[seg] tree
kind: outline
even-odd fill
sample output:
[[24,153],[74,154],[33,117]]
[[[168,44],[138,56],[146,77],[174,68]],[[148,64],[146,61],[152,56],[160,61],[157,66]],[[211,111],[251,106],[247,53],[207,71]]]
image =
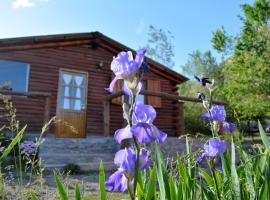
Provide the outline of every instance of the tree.
[[[223,92],[224,92],[229,102],[237,112],[240,119],[247,120],[253,120],[265,118],[270,116],[270,38],[270,29],[269,25],[270,19],[270,0],[256,0],[253,5],[245,4],[241,6],[243,14],[240,18],[242,20],[243,26],[238,35],[234,38],[235,42],[232,53],[227,59],[223,70],[225,79]],[[220,52],[224,53],[227,49],[226,45],[228,44],[227,36],[225,36],[225,32],[215,31],[214,34],[213,40],[214,44],[213,47]],[[224,42],[222,38],[225,38]]]
[[[219,63],[216,60],[213,56],[211,52],[211,51],[202,52],[198,50],[195,51],[189,55],[189,58],[187,62],[183,67],[183,72],[187,75],[191,77],[195,75],[199,76],[208,77],[210,80],[213,79],[215,80],[216,89],[215,93],[215,98],[219,98],[220,100],[224,99],[223,95],[220,91],[222,90],[219,90],[223,87],[224,77],[222,71],[224,64],[223,62]],[[192,83],[198,85],[196,84],[198,83],[194,82]],[[192,87],[193,87],[191,83],[190,85]]]
[[148,37],[149,35],[148,43],[145,48],[147,51],[147,55],[151,58],[161,63],[170,68],[172,68],[174,65],[173,59],[174,55],[174,48],[172,44],[172,41],[174,38],[170,31],[165,31],[161,29],[158,29],[151,25],[149,26],[149,30]]

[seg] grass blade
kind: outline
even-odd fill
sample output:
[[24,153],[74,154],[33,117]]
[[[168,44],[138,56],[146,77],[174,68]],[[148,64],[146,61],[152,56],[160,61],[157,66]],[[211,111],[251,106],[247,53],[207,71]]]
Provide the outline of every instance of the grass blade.
[[76,181],[75,192],[75,200],[81,200],[81,195],[79,186],[78,181]]
[[100,199],[103,200],[107,200],[107,196],[105,186],[105,175],[104,168],[102,160],[100,164],[99,174],[99,178],[100,194]]
[[146,198],[146,200],[152,200],[155,194],[156,190],[156,167],[155,164],[151,170],[150,176],[150,180],[147,193]]
[[2,163],[9,154],[16,144],[20,141],[27,126],[26,124],[21,130],[12,141],[9,145],[4,151],[1,157],[0,158],[0,163]]
[[171,199],[177,199],[177,194],[176,185],[176,181],[173,176],[172,171],[170,174],[169,181],[170,193]]
[[31,200],[38,200],[38,199],[35,193],[33,191],[31,194]]
[[262,139],[262,141],[267,150],[270,152],[270,143],[264,130],[260,122],[261,121],[258,121],[259,131],[260,135]]
[[166,198],[166,194],[164,182],[163,176],[162,163],[164,163],[164,161],[161,156],[161,153],[157,144],[155,143],[156,158],[156,162],[155,162],[157,170],[157,178],[159,186],[160,194],[160,199],[165,200]]
[[54,174],[54,179],[56,183],[59,195],[61,200],[69,200],[68,194],[65,189],[62,183],[57,175],[58,174]]
[[235,193],[233,193],[235,197],[236,198],[232,198],[235,199],[240,200],[240,186],[239,179],[236,168],[235,161],[235,147],[234,142],[232,137],[231,148],[231,170],[232,186],[232,191]]

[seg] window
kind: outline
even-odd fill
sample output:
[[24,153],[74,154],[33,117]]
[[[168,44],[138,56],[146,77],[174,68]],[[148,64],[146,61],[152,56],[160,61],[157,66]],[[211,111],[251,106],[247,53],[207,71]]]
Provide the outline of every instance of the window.
[[69,72],[64,72],[62,73],[61,82],[61,108],[63,109],[80,111],[85,109],[85,93],[86,79],[86,75],[82,74],[77,74]]
[[30,68],[30,64],[18,62],[8,61],[4,60],[0,60],[0,85],[1,89],[9,90],[13,91],[22,92],[27,92],[28,90],[29,74]]

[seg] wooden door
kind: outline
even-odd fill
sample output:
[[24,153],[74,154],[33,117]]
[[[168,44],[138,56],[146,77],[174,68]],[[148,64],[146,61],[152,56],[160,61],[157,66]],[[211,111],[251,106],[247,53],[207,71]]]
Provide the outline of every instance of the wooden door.
[[81,72],[62,70],[60,70],[59,77],[58,97],[57,106],[57,114],[56,133],[56,137],[81,138],[86,136],[86,119],[87,97],[87,82],[88,78],[87,73]]

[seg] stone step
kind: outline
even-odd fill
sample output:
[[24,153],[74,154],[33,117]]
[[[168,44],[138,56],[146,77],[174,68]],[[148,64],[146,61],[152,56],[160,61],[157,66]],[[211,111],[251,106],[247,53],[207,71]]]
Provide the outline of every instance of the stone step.
[[76,164],[78,162],[85,162],[89,163],[94,162],[100,162],[101,160],[105,161],[109,161],[113,162],[114,158],[114,154],[98,153],[85,154],[81,153],[77,154],[72,154],[58,153],[54,155],[49,153],[42,153],[40,156],[40,158],[46,163],[44,164],[51,163],[57,163],[61,162],[66,163],[72,163]]
[[[92,171],[95,172],[99,172],[100,162],[95,162],[91,163],[75,163],[80,166],[80,170],[86,172]],[[49,171],[51,170],[60,169],[66,166],[66,163],[55,163],[53,164],[46,164],[46,165],[45,169]],[[117,169],[114,163],[112,162],[107,162],[103,161],[104,169],[106,172],[113,171]]]
[[80,150],[82,152],[103,152],[116,152],[120,147],[120,145],[115,142],[112,138],[108,139],[105,138],[104,140],[97,138],[99,139],[86,139],[84,142],[81,138],[78,142],[78,140],[70,139],[53,139],[55,140],[49,139],[51,140],[46,139],[40,147],[41,151],[44,149],[49,152],[60,152],[58,151],[72,152]]
[[116,143],[113,137],[97,137],[93,136],[85,138],[78,139],[62,138],[56,138],[50,134],[49,136],[45,137],[45,141],[40,145],[39,152],[39,156],[43,161],[46,170],[50,170],[58,168],[62,168],[69,164],[75,164],[79,166],[82,171],[99,171],[100,162],[103,161],[104,167],[106,171],[110,171],[116,169],[114,162],[114,156],[116,152],[120,149],[120,145]]
[[101,146],[103,145],[95,146],[70,146],[66,145],[61,147],[62,146],[54,146],[52,145],[48,146],[48,145],[46,146],[42,144],[41,146],[40,144],[40,151],[45,151],[49,153],[62,153],[60,152],[69,153],[74,153],[78,152],[85,153],[96,152],[100,152],[107,153],[114,152],[118,151],[119,147],[117,146],[112,146],[114,145],[108,146]]

